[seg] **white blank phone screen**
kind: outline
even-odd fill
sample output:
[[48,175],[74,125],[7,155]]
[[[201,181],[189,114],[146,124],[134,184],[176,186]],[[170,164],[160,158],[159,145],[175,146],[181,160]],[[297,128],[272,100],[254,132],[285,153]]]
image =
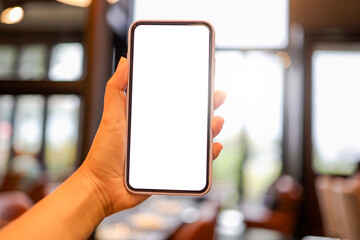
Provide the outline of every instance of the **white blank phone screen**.
[[132,58],[133,62],[132,75],[130,128],[131,132],[129,152],[129,183],[131,187],[136,189],[194,191],[200,191],[207,186],[208,157],[209,105],[209,49],[210,45],[209,30],[205,25],[139,25],[134,29],[133,52]]

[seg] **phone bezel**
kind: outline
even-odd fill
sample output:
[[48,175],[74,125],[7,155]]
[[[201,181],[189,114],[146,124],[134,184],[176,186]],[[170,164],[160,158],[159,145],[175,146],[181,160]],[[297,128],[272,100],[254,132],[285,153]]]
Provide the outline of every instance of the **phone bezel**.
[[[212,182],[212,161],[213,135],[211,127],[213,112],[213,104],[214,100],[213,97],[214,93],[213,87],[215,63],[215,32],[213,27],[209,22],[203,21],[166,21],[140,20],[131,24],[128,35],[128,52],[127,56],[129,64],[129,76],[127,90],[127,105],[126,109],[127,121],[127,149],[125,165],[125,185],[128,191],[139,194],[173,195],[204,195],[210,190]],[[130,156],[131,123],[131,109],[132,97],[133,57],[134,47],[133,49],[134,41],[134,34],[136,27],[141,25],[201,25],[206,26],[209,30],[209,70],[208,77],[209,75],[208,84],[208,117],[207,121],[208,127],[207,150],[208,148],[207,156],[206,183],[203,189],[196,191],[192,190],[154,189],[143,189],[135,188],[130,185],[129,178]]]

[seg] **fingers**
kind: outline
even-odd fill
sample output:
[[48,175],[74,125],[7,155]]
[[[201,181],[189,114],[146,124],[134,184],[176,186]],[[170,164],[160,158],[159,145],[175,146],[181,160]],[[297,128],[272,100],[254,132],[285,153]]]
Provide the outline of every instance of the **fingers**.
[[[212,125],[213,137],[216,137],[220,132],[222,128],[224,123],[224,119],[223,118],[219,116],[215,116],[212,121]],[[225,92],[220,90],[216,90],[214,93],[214,110],[221,106],[224,102],[226,97],[226,93]],[[213,146],[213,159],[216,159],[220,153],[223,148],[223,145],[220,143],[214,143]]]
[[212,124],[213,137],[216,137],[220,132],[222,128],[224,123],[224,119],[223,118],[219,116],[215,116],[213,119]]
[[220,90],[216,90],[214,93],[214,110],[216,109],[224,103],[226,97],[226,93],[224,91]]
[[215,160],[218,156],[223,148],[223,145],[220,143],[214,143],[213,146],[213,160]]
[[[220,132],[222,128],[224,123],[224,119],[223,118],[219,116],[215,116],[213,119],[212,125],[213,137],[216,137]],[[220,153],[223,148],[223,145],[220,143],[214,143],[213,146],[213,159],[216,159]]]

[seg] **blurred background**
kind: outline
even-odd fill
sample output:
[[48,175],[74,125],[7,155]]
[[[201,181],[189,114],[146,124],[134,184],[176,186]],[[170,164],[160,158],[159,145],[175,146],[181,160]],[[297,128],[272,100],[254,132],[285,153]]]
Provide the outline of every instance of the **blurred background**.
[[312,239],[316,236],[360,239],[360,234],[357,229],[360,224],[360,186],[357,174],[360,149],[360,0],[350,0],[155,0],[0,0],[0,225],[5,225],[52,191],[78,167],[86,156],[100,120],[105,86],[118,60],[127,54],[127,30],[132,22],[139,19],[168,19],[207,20],[214,25],[216,33],[216,65],[215,88],[224,90],[227,94],[226,103],[214,113],[225,118],[224,131],[214,140],[223,143],[224,149],[214,164],[213,189],[204,197],[154,197],[138,207],[105,219],[91,238],[101,239]]

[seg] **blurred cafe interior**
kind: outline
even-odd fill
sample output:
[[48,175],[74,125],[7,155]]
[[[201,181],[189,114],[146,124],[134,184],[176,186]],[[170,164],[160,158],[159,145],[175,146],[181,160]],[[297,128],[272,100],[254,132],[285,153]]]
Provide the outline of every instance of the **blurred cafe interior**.
[[227,100],[214,114],[224,116],[225,122],[222,132],[214,139],[224,145],[223,151],[213,164],[213,187],[207,195],[200,197],[153,196],[139,206],[113,215],[105,219],[92,234],[91,239],[160,239],[276,240],[291,239],[322,240],[335,238],[353,240],[360,240],[360,111],[360,0],[69,0],[0,0],[0,228],[15,219],[62,183],[85,159],[101,117],[105,85],[120,57],[127,55],[127,31],[132,22],[139,19],[198,19],[210,21],[216,30],[216,65],[215,88],[227,92]]

